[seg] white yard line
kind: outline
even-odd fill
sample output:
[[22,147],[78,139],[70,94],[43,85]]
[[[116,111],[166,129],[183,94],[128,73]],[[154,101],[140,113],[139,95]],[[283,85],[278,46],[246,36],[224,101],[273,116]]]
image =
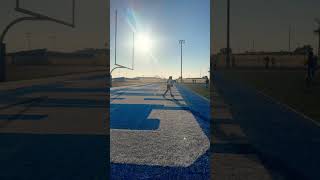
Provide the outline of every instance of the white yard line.
[[315,125],[319,127],[320,127],[320,123],[311,118],[304,114],[296,110],[290,106],[281,102],[270,96],[266,94],[261,91],[257,90],[257,93],[267,98],[273,102],[289,110],[306,119],[310,121]]

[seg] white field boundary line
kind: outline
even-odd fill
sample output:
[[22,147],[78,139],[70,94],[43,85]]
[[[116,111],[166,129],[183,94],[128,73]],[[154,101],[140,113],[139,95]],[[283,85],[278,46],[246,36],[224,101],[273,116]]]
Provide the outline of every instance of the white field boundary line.
[[260,90],[259,90],[255,87],[251,85],[245,85],[245,87],[247,87],[257,92],[257,94],[259,94],[267,98],[276,104],[277,104],[283,107],[288,110],[289,110],[306,119],[311,121],[312,122],[317,126],[320,127],[320,123],[311,118],[304,114],[296,110],[290,106],[277,100],[274,98],[266,94]]
[[281,102],[270,96],[266,94],[259,90],[256,90],[258,94],[259,94],[267,98],[273,102],[291,111],[304,118],[309,120],[315,124],[316,126],[320,127],[320,123],[311,118],[304,114],[296,110],[290,106]]

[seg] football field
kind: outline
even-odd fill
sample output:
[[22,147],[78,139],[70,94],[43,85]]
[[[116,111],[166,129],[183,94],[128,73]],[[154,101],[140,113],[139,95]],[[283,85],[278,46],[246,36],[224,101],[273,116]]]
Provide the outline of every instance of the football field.
[[165,83],[151,83],[149,84],[112,88],[110,89],[110,121],[111,169],[112,178],[142,178],[147,179],[188,178],[209,179],[209,157],[210,141],[209,137],[210,123],[210,104],[207,100],[191,91],[183,86],[176,84],[172,89],[173,97],[168,93],[164,98],[162,95],[165,91]]

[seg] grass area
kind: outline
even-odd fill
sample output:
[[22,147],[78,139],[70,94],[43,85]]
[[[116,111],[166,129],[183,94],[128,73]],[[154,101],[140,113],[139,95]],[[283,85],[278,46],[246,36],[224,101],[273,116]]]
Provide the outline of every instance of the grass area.
[[182,84],[198,94],[208,99],[210,99],[210,89],[209,87],[207,88],[206,89],[205,84],[197,84],[187,83]]
[[320,73],[317,74],[314,85],[310,87],[306,86],[305,78],[306,70],[287,70],[252,70],[254,69],[246,70],[240,70],[235,69],[231,70],[225,70],[221,71],[225,78],[232,80],[236,80],[244,83],[247,85],[254,87],[258,90],[270,96],[304,114],[319,122],[320,122]]

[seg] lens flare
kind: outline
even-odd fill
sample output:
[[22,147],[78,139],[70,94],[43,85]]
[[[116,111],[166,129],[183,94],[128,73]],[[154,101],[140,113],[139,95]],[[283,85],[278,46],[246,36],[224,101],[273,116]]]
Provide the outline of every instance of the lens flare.
[[136,46],[137,50],[139,50],[141,52],[146,53],[151,51],[152,47],[152,40],[149,35],[150,34],[142,33],[140,34],[138,34],[136,41]]

